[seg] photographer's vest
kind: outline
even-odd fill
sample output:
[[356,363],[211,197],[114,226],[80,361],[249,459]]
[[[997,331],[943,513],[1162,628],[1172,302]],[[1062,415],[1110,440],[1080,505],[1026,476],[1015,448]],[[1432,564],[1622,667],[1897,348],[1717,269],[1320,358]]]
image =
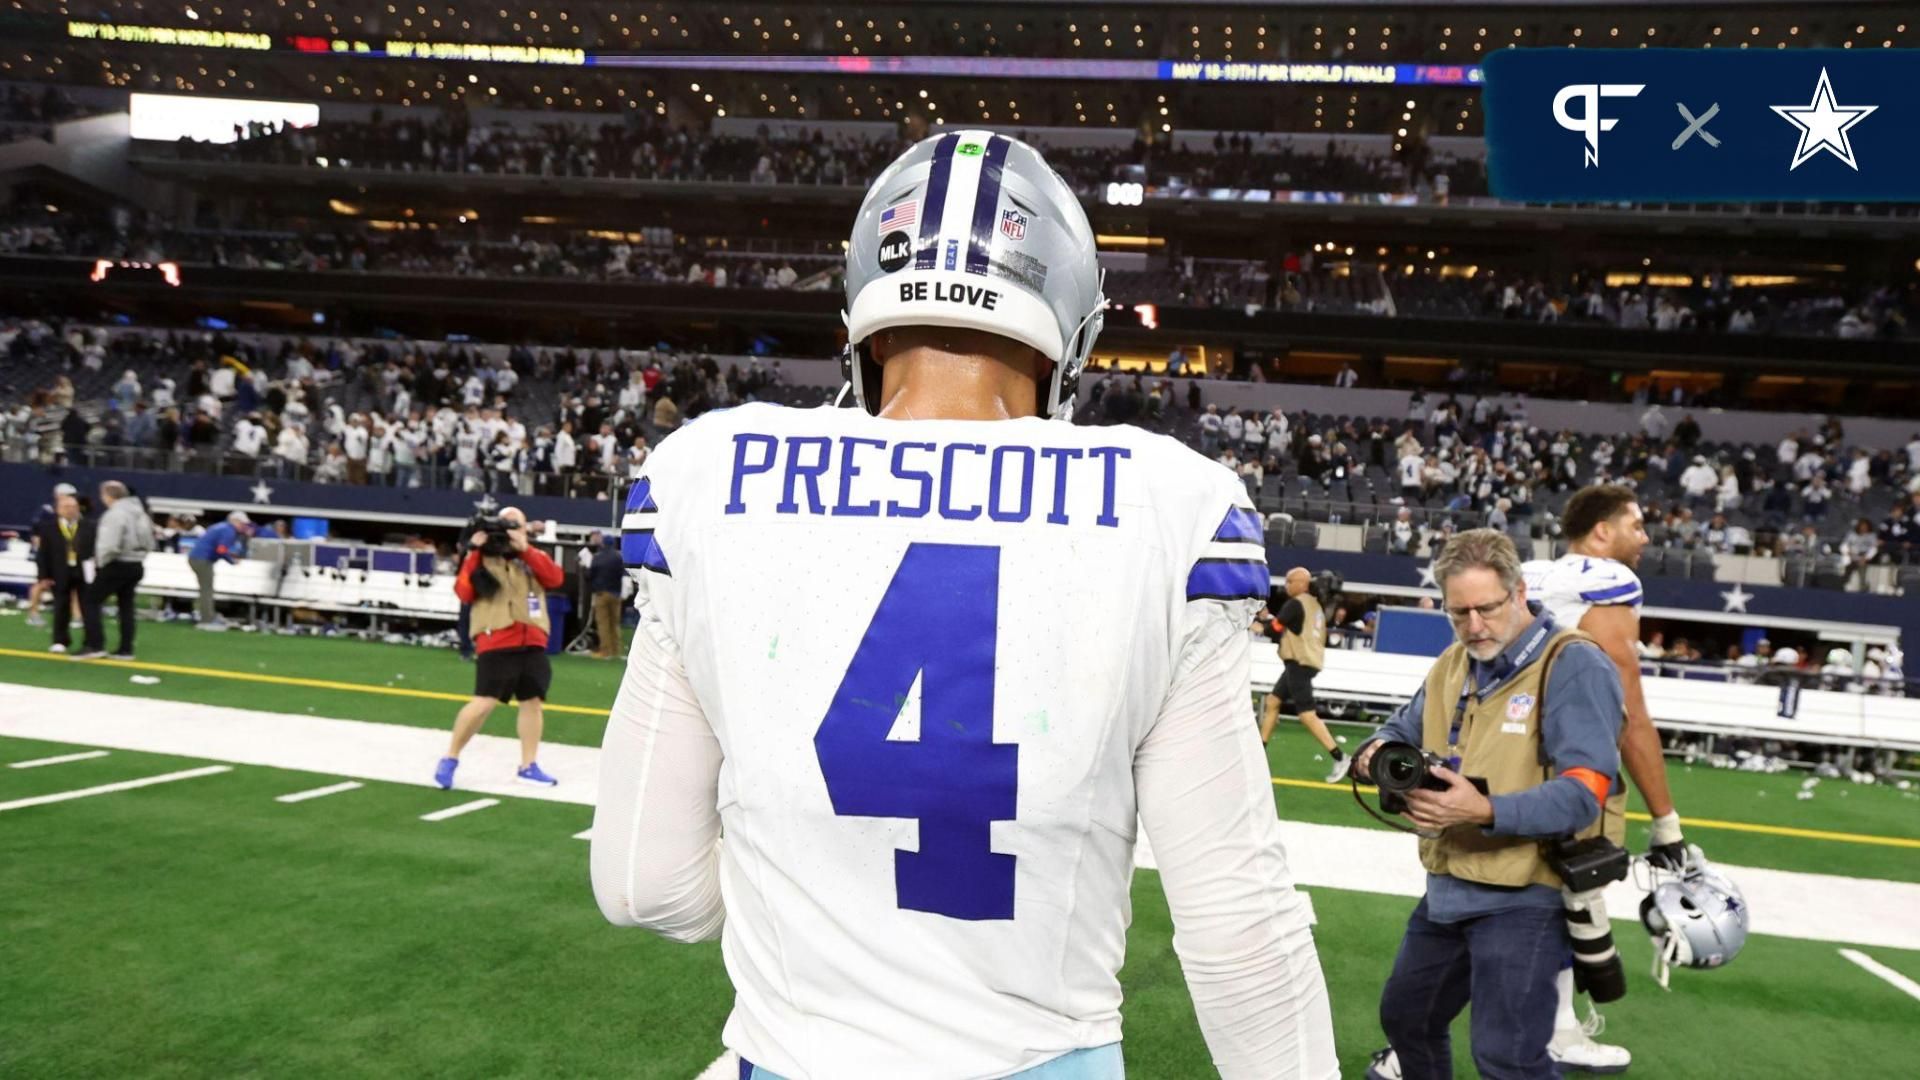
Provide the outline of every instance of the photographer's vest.
[[[550,632],[550,624],[546,613],[545,592],[522,560],[486,557],[480,563],[499,582],[499,588],[490,596],[483,599],[476,596],[470,610],[470,632],[475,637],[521,623],[537,626],[544,632]],[[539,602],[537,611],[529,601],[536,596]]]
[[[1540,728],[1550,663],[1568,643],[1594,640],[1579,630],[1557,629],[1507,681],[1477,697],[1468,691],[1469,654],[1458,642],[1441,655],[1426,679],[1421,745],[1441,757],[1449,756],[1449,736],[1456,709],[1460,710],[1459,774],[1486,780],[1489,795],[1511,794],[1537,786],[1555,777],[1545,757]],[[1479,825],[1463,824],[1447,829],[1437,838],[1419,840],[1420,862],[1429,872],[1490,885],[1515,887],[1538,883],[1559,889],[1563,882],[1542,857],[1542,840],[1534,837],[1486,836]],[[1573,835],[1578,839],[1599,835],[1624,844],[1625,788],[1607,799],[1593,823]]]
[[1302,630],[1297,634],[1290,631],[1282,637],[1279,647],[1279,654],[1282,659],[1317,671],[1323,669],[1326,634],[1326,624],[1322,605],[1311,595],[1305,592],[1293,598],[1302,604],[1303,611]]

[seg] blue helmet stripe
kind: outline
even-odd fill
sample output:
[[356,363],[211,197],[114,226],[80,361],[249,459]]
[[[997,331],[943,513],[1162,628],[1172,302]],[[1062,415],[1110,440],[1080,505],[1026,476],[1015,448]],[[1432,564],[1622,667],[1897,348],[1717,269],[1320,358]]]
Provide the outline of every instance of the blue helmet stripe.
[[955,151],[961,138],[956,131],[943,137],[935,148],[923,203],[915,264],[916,269],[933,269],[936,263],[938,242]]
[[1011,146],[1006,139],[995,136],[990,139],[987,145],[973,207],[970,239],[965,268],[969,274],[985,275],[988,271],[988,253],[996,223],[995,218],[1003,180],[1004,164]]

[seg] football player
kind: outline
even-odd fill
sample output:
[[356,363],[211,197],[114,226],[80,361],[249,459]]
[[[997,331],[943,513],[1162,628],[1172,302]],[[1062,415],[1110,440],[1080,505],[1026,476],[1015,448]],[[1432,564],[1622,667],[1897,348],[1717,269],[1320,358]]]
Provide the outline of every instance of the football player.
[[[1687,858],[1678,815],[1669,789],[1662,746],[1645,701],[1636,646],[1639,641],[1642,586],[1634,570],[1647,541],[1642,512],[1632,488],[1604,483],[1584,488],[1572,495],[1561,516],[1568,552],[1559,559],[1530,561],[1522,567],[1530,596],[1542,601],[1561,625],[1576,626],[1592,636],[1614,662],[1621,679],[1627,709],[1621,744],[1622,762],[1653,816],[1648,859],[1656,868],[1679,872]],[[1575,1014],[1573,978],[1570,967],[1559,976],[1560,1006],[1550,1053],[1563,1069],[1605,1073],[1625,1071],[1632,1057],[1625,1048],[1593,1041],[1597,1022],[1583,1027]]]
[[1264,758],[1251,721],[1248,623],[1270,589],[1261,525],[1238,478],[1174,441],[1133,428],[1063,424],[1104,312],[1092,230],[1072,191],[1030,146],[999,134],[963,129],[921,141],[879,175],[858,213],[847,255],[850,409],[747,405],[702,417],[660,443],[628,496],[622,548],[637,580],[640,623],[606,733],[591,859],[594,894],[607,919],[687,942],[718,937],[737,997],[722,1040],[742,1057],[742,1077],[1121,1077],[1121,990],[1136,814],[1152,840],[1199,1026],[1224,1077],[1337,1076],[1328,998],[1303,901],[1291,884]]

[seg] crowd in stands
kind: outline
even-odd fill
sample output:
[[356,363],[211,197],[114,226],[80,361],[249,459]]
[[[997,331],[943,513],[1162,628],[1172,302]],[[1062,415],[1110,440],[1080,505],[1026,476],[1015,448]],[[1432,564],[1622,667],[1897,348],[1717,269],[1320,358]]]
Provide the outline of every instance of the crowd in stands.
[[[15,459],[49,460],[84,449],[120,448],[176,455],[166,467],[260,470],[330,482],[417,484],[525,492],[575,489],[573,478],[619,475],[684,418],[747,399],[818,400],[783,385],[777,361],[719,362],[701,355],[520,345],[504,350],[448,343],[374,342],[294,335],[244,340],[206,332],[106,332],[25,319],[0,328],[0,439]],[[1208,383],[1176,367],[1171,378],[1093,369],[1083,382],[1077,417],[1081,422],[1137,424],[1176,435],[1236,470],[1268,509],[1318,514],[1374,524],[1382,550],[1426,555],[1454,529],[1487,523],[1526,536],[1551,537],[1559,500],[1587,482],[1622,482],[1640,490],[1655,548],[1673,551],[1678,573],[1691,555],[1758,554],[1807,558],[1818,573],[1841,575],[1836,587],[1864,587],[1868,565],[1920,561],[1920,434],[1900,449],[1849,446],[1839,419],[1768,445],[1707,442],[1692,414],[1651,403],[1635,432],[1588,436],[1529,424],[1524,396],[1416,393],[1404,418],[1241,411],[1207,404]]]
[[1625,483],[1640,491],[1657,572],[1692,573],[1694,553],[1710,576],[1713,555],[1754,554],[1807,560],[1807,579],[1839,588],[1865,588],[1867,566],[1920,562],[1920,431],[1900,449],[1849,446],[1838,418],[1768,445],[1709,442],[1692,414],[1649,403],[1638,430],[1610,436],[1547,431],[1528,422],[1525,397],[1447,395],[1432,401],[1417,391],[1405,417],[1333,416],[1231,409],[1205,403],[1204,382],[1095,371],[1087,376],[1077,420],[1093,423],[1132,423],[1173,434],[1238,472],[1264,508],[1295,516],[1369,524],[1379,551],[1430,557],[1458,529],[1483,525],[1508,530],[1518,538],[1553,537],[1555,512],[1573,490],[1590,483]]
[[281,229],[220,231],[131,225],[126,228],[29,207],[18,210],[8,225],[0,225],[0,253],[114,258],[147,262],[169,261],[252,270],[558,278],[660,284],[684,284],[751,289],[837,289],[842,256],[817,250],[786,253],[737,253],[723,249],[692,250],[671,245],[651,245],[609,235],[547,230],[490,229],[385,231],[355,226],[295,231]]
[[[834,245],[792,243],[779,252],[640,243],[608,233],[481,225],[394,231],[349,224],[325,228],[189,229],[132,219],[124,224],[26,204],[0,218],[0,254],[97,257],[265,270],[554,278],[717,287],[839,290],[843,257]],[[1306,255],[1275,269],[1256,261],[1181,257],[1157,270],[1109,272],[1105,288],[1113,302],[1316,313],[1511,319],[1687,333],[1703,332],[1829,335],[1845,339],[1905,337],[1918,300],[1911,289],[1880,287],[1855,300],[1824,287],[1772,292],[1729,286],[1724,274],[1694,288],[1607,289],[1596,276],[1564,289],[1550,289],[1540,278],[1483,269],[1472,279],[1384,273],[1358,263],[1338,263]]]
[[232,471],[322,482],[605,497],[611,483],[644,461],[652,443],[704,411],[748,400],[805,400],[809,395],[785,386],[778,361],[725,364],[705,355],[519,346],[500,352],[450,345],[281,336],[266,345],[203,332],[135,332],[112,335],[29,320],[0,331],[0,381],[36,380],[32,388],[0,398],[0,439],[13,460],[90,461],[174,470]]
[[1844,339],[1905,338],[1920,299],[1913,288],[1882,285],[1849,297],[1827,288],[1815,287],[1770,292],[1751,287],[1735,288],[1728,274],[1702,274],[1698,284],[1681,287],[1609,287],[1596,275],[1563,287],[1526,274],[1503,274],[1485,268],[1474,276],[1408,275],[1390,278],[1397,313],[1411,316],[1493,318],[1550,323],[1578,323],[1662,332],[1789,333],[1829,334]]
[[181,142],[182,155],[198,159],[346,168],[374,168],[400,171],[695,182],[733,182],[864,186],[904,148],[896,142],[827,135],[819,130],[800,138],[720,136],[648,121],[603,123],[592,126],[561,121],[520,128],[503,123],[472,125],[462,117],[382,116],[377,109],[368,123],[332,122],[308,128],[283,127],[225,144]]
[[[383,116],[377,111],[368,122],[330,122],[308,128],[236,128],[236,141],[221,144],[181,142],[178,153],[192,159],[326,167],[574,178],[864,186],[905,147],[897,137],[864,138],[813,131],[796,136],[775,136],[765,128],[754,138],[696,132],[649,119],[585,124],[561,121],[520,128],[503,123],[473,125],[461,117]],[[1483,160],[1423,152],[1412,165],[1407,156],[1365,153],[1330,139],[1309,149],[1280,134],[1216,134],[1209,149],[1182,150],[1138,139],[1129,147],[1050,146],[1044,135],[1022,133],[1079,192],[1088,195],[1109,181],[1135,179],[1169,189],[1215,188],[1407,193],[1442,202],[1452,194],[1486,194]]]
[[22,137],[45,138],[52,124],[84,115],[85,110],[60,87],[49,85],[38,87],[21,84],[0,84],[0,141]]

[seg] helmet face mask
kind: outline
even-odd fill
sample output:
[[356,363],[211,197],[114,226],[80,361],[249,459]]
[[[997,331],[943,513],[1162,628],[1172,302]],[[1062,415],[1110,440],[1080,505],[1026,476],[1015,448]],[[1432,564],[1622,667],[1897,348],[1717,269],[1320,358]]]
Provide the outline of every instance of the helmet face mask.
[[1697,846],[1689,846],[1688,869],[1676,880],[1661,881],[1641,902],[1641,920],[1656,946],[1652,973],[1663,988],[1668,987],[1671,966],[1707,969],[1723,966],[1734,958],[1744,946],[1750,924],[1750,913],[1739,887],[1703,859]]
[[1105,303],[1091,225],[1072,191],[1033,148],[1018,140],[988,131],[960,130],[922,140],[890,165],[871,186],[857,216],[847,250],[845,319],[850,342],[842,366],[856,402],[872,414],[879,409],[880,370],[869,345],[875,332],[900,326],[950,326],[983,330],[1027,345],[1051,361],[1051,372],[1041,372],[1036,411],[1055,418],[1069,415],[1078,380],[1103,323]]

